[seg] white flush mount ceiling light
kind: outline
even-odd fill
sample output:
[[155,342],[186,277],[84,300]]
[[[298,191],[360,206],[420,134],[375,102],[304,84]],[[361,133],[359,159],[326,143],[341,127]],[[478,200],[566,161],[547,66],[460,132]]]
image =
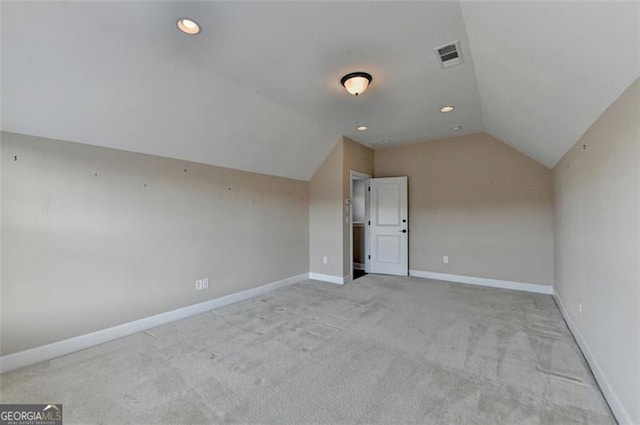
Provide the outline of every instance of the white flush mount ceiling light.
[[188,18],[181,18],[177,20],[177,25],[180,30],[185,33],[191,35],[195,35],[201,32],[201,28],[199,24],[193,20]]
[[358,131],[365,131],[369,128],[367,126],[363,125],[359,126],[357,128]]
[[355,72],[346,75],[341,79],[341,83],[348,92],[353,95],[357,96],[365,91],[371,82],[373,77],[369,74],[364,72]]
[[454,106],[448,105],[446,106],[444,106],[439,109],[441,113],[447,113],[452,111],[456,108]]

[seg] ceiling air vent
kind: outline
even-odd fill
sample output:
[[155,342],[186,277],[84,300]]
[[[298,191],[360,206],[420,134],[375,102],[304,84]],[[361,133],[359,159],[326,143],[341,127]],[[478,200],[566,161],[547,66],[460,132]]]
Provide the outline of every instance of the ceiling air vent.
[[460,47],[459,40],[454,42],[434,49],[442,68],[447,68],[463,63],[462,53]]
[[388,145],[393,143],[393,141],[389,140],[382,140],[380,141],[371,142],[370,145],[372,146],[383,146]]

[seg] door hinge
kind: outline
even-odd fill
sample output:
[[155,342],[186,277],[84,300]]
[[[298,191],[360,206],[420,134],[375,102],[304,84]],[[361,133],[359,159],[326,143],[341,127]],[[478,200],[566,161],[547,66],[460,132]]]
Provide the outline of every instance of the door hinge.
[[368,190],[370,192],[371,187],[369,185]]
[[369,254],[368,257],[369,261],[371,258],[371,256]]
[[368,221],[368,225],[371,225],[371,223],[369,219]]

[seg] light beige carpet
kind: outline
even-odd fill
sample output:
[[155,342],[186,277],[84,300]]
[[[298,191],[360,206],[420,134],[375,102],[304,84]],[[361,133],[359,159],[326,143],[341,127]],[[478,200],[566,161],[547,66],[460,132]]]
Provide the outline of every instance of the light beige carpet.
[[345,286],[308,281],[244,303],[230,306],[0,376],[1,403],[64,403],[64,424],[162,424],[166,423],[383,424],[615,424],[610,412],[580,352],[550,296],[417,279],[368,275]]

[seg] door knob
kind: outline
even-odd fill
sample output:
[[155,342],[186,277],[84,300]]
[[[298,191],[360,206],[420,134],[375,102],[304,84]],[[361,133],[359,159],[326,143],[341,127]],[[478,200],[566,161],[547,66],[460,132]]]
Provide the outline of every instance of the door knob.
[[400,231],[400,232],[405,233],[407,233],[407,230],[405,229],[401,230]]

